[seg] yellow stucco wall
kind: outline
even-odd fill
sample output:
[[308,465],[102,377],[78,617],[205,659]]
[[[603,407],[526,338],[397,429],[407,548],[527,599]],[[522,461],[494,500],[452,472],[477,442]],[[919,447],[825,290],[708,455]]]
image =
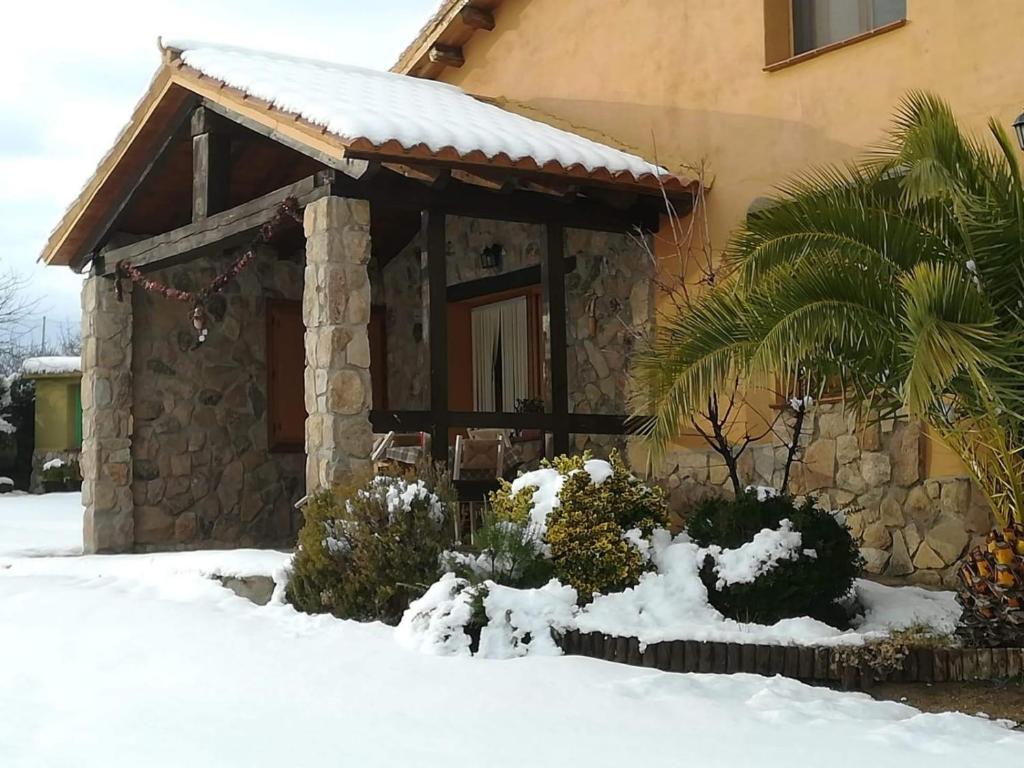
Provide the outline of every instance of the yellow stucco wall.
[[36,379],[35,434],[35,451],[57,451],[76,450],[80,448],[79,408],[77,400],[80,384],[78,376],[55,376]]
[[[765,4],[758,0],[506,0],[496,13],[496,31],[476,33],[465,47],[466,66],[446,69],[443,78],[473,93],[506,99],[509,107],[655,159],[673,170],[704,163],[706,178],[714,182],[708,204],[708,229],[713,249],[720,250],[753,201],[790,176],[813,165],[848,160],[882,137],[898,100],[911,89],[931,89],[947,99],[967,127],[981,131],[990,115],[1007,127],[1024,107],[1024,57],[1018,54],[1024,24],[1024,4],[1017,0],[907,0],[907,25],[773,72],[765,72]],[[960,474],[957,461],[940,446],[927,452],[930,475]]]

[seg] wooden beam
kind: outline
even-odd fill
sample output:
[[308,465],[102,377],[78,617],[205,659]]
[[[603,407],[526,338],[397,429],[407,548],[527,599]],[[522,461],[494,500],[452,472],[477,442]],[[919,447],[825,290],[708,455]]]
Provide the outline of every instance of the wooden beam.
[[435,188],[442,188],[451,176],[450,171],[442,168],[425,166],[420,167],[397,163],[385,162],[381,164],[383,168],[392,172],[423,183]]
[[305,143],[297,140],[227,107],[208,100],[203,102],[203,106],[208,110],[240,125],[254,132],[315,160],[354,179],[359,179],[371,172],[372,164],[364,159],[358,159],[329,154],[312,148]]
[[604,203],[581,196],[573,200],[554,204],[549,196],[515,190],[503,193],[462,183],[453,179],[440,191],[386,170],[365,184],[341,177],[335,178],[333,195],[368,200],[373,204],[393,208],[420,211],[430,208],[444,211],[449,215],[525,223],[541,224],[557,219],[566,227],[621,233],[634,231],[638,227],[651,233],[658,230],[663,203],[659,197],[642,198],[629,210],[617,210]]
[[546,227],[546,246],[541,261],[543,308],[543,326],[548,330],[549,350],[549,369],[550,401],[554,452],[557,456],[568,451],[570,430],[568,402],[567,347],[565,277],[565,235],[563,226],[559,223],[549,223]]
[[126,261],[145,271],[164,268],[210,253],[216,253],[245,242],[271,217],[280,204],[290,197],[297,198],[300,208],[331,193],[330,172],[325,172],[275,191],[256,199],[180,228],[115,249],[96,257],[95,270],[96,275],[113,276],[119,262]]
[[465,62],[462,46],[453,46],[436,43],[431,47],[428,57],[431,62],[459,68],[463,66]]
[[428,209],[423,211],[422,219],[426,284],[429,352],[432,453],[432,460],[447,463],[448,455],[449,405],[448,398],[448,340],[446,288],[447,279],[446,256],[447,245],[446,234],[446,215],[442,212]]
[[579,188],[575,185],[567,184],[563,185],[552,183],[545,183],[534,180],[520,179],[517,185],[525,191],[543,194],[562,200],[571,200],[577,193]]
[[[543,413],[468,412],[456,411],[448,413],[448,426],[454,428],[536,429],[547,431],[553,430],[554,414]],[[568,415],[569,431],[574,434],[619,435],[635,434],[645,419],[626,415],[574,414]],[[432,431],[432,411],[392,411],[378,409],[371,411],[370,419],[373,430],[379,433],[394,431],[405,432]]]
[[112,206],[102,223],[82,245],[80,252],[84,258],[71,264],[73,270],[80,273],[91,255],[94,259],[94,252],[103,245],[125,210],[137,192],[148,179],[160,170],[167,158],[169,148],[194,110],[199,100],[193,96],[185,99],[170,121],[157,150],[131,184],[120,195],[116,205]]
[[457,181],[473,186],[480,187],[494,191],[509,191],[512,187],[512,180],[507,177],[503,178],[499,177],[476,173],[460,169],[451,169],[451,177]]
[[[464,301],[501,292],[539,285],[542,281],[542,274],[540,265],[525,268],[451,285],[447,289],[447,301],[452,302]],[[569,274],[576,269],[576,257],[568,257],[565,261],[565,273]]]
[[194,223],[226,209],[229,203],[231,157],[231,138],[227,131],[223,129],[213,115],[209,115],[204,107],[200,106],[193,113],[191,121],[193,172],[192,179],[192,219]]
[[495,28],[495,22],[493,14],[491,11],[479,8],[471,5],[468,5],[460,10],[459,15],[462,22],[473,29],[491,31]]

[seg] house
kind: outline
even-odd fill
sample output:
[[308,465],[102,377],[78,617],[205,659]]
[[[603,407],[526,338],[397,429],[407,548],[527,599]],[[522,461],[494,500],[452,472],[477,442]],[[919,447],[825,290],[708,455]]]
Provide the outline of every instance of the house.
[[78,463],[82,444],[81,358],[76,356],[43,356],[30,358],[23,362],[21,370],[22,376],[33,381],[35,386],[34,447],[32,455],[32,470],[30,488],[35,491],[41,488],[44,465],[58,460],[67,464]]
[[[696,283],[705,255],[722,249],[732,229],[783,180],[812,166],[850,160],[881,139],[899,99],[912,89],[933,90],[949,101],[965,126],[983,132],[990,116],[1008,128],[1021,111],[1024,62],[1007,54],[1016,42],[1020,5],[1010,0],[973,4],[947,0],[722,0],[713,3],[679,0],[603,3],[556,0],[483,0],[471,3],[488,19],[461,2],[446,2],[396,64],[395,71],[454,84],[515,111],[607,141],[675,170],[686,167],[710,189],[699,217],[683,223],[698,233],[683,264],[670,237],[656,236],[660,281]],[[972,488],[963,465],[914,424],[891,421],[861,429],[839,403],[818,407],[802,465],[796,468],[795,491],[815,491],[826,505],[861,508],[848,517],[873,573],[927,584],[952,583],[967,542],[990,528],[990,517],[983,495]],[[684,435],[656,472],[666,481],[678,506],[726,481],[724,468],[697,437]],[[744,455],[747,473],[758,483],[778,485],[784,451],[767,440]],[[774,394],[751,392],[738,428],[759,435],[776,407]]]
[[[779,182],[810,165],[848,160],[880,137],[897,101],[911,88],[937,89],[972,127],[993,115],[1008,125],[1021,109],[1013,88],[1024,67],[1011,57],[1016,3],[998,0],[982,5],[945,0],[742,0],[591,3],[583,0],[446,0],[388,74],[203,44],[167,43],[162,67],[119,140],[54,232],[42,256],[49,263],[91,273],[83,292],[86,542],[92,551],[289,542],[295,531],[294,499],[364,466],[375,435],[392,430],[430,432],[433,457],[446,459],[453,434],[468,427],[533,428],[551,434],[556,450],[624,445],[631,346],[666,302],[658,285],[698,279],[697,257],[713,260],[732,230]],[[818,406],[793,490],[817,492],[825,504],[859,509],[849,517],[873,573],[930,584],[949,582],[970,539],[989,527],[989,511],[958,462],[911,422],[860,425],[835,401]],[[724,484],[725,472],[696,437],[683,434],[655,471],[679,506]],[[778,480],[781,451],[767,439],[743,455],[750,476],[767,485]],[[738,426],[759,431],[777,405],[772,395],[752,392]],[[666,202],[692,235],[680,259]],[[285,199],[304,209],[302,231],[275,213]],[[195,294],[221,275],[225,291],[204,298],[190,323]],[[544,401],[543,414],[511,412],[522,397]],[[272,242],[255,242],[254,233],[274,219]]]
[[[90,272],[83,286],[83,494],[86,548],[98,552],[232,545],[292,545],[297,531],[295,500],[369,467],[375,434],[397,431],[429,433],[432,458],[447,461],[453,436],[462,428],[518,428],[548,432],[558,452],[582,435],[607,443],[627,433],[626,363],[633,337],[651,324],[654,286],[650,242],[666,198],[684,213],[693,202],[693,183],[635,155],[479,100],[454,87],[413,77],[239,49],[183,42],[163,45],[163,64],[120,138],[55,230],[42,256],[50,264]],[[516,413],[517,400],[545,401],[545,412]]]

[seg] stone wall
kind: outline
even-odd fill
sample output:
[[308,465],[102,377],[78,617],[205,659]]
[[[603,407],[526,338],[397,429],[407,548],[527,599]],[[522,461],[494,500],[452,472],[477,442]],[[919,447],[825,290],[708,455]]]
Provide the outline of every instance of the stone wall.
[[[630,412],[629,373],[632,355],[639,339],[650,330],[654,321],[654,262],[634,235],[622,235],[580,230],[567,230],[567,255],[576,259],[576,268],[566,276],[569,412],[592,414],[626,414]],[[589,450],[596,456],[606,456],[613,447],[625,451],[626,439],[620,436],[573,434],[572,446],[577,451]]]
[[[615,414],[627,412],[627,369],[636,334],[647,329],[653,318],[653,263],[633,236],[567,229],[566,255],[576,259],[575,269],[566,276],[568,367],[571,412]],[[374,275],[374,302],[387,305],[388,396],[392,409],[426,409],[429,404],[429,349],[424,334],[424,299],[418,238]],[[448,286],[540,265],[545,229],[540,226],[451,216],[447,222],[447,272]],[[499,269],[485,269],[480,266],[480,251],[497,242],[505,250]],[[615,440],[578,436],[585,446],[599,449]]]
[[[925,478],[923,468],[927,437],[916,422],[890,419],[860,427],[852,410],[834,403],[817,405],[807,414],[797,461],[792,470],[790,489],[796,495],[811,494],[827,509],[842,510],[866,560],[866,571],[877,576],[930,585],[952,585],[956,578],[958,560],[972,542],[986,533],[992,525],[991,515],[982,493],[965,477]],[[724,462],[710,450],[674,448],[655,470],[668,490],[673,509],[683,513],[709,494],[731,494],[732,490]],[[778,437],[771,444],[750,446],[740,459],[741,481],[751,484],[781,487],[787,449]]]
[[[256,260],[211,304],[209,336],[204,344],[193,349],[195,338],[186,305],[138,290],[134,291],[134,354],[132,359],[134,428],[132,441],[135,548],[140,550],[226,546],[292,546],[300,519],[292,505],[302,494],[304,454],[270,452],[267,419],[266,303],[268,298],[299,300],[302,294],[302,265],[279,259],[272,249],[259,250]],[[155,274],[157,279],[187,291],[202,287],[231,262],[227,255],[196,260]]]

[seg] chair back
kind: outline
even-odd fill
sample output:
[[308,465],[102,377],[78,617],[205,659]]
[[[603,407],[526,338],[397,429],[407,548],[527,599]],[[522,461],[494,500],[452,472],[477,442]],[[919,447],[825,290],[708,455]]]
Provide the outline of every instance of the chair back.
[[486,439],[471,438],[460,435],[456,437],[454,462],[452,480],[492,480],[501,478],[504,470],[505,452],[505,440],[501,437]]

